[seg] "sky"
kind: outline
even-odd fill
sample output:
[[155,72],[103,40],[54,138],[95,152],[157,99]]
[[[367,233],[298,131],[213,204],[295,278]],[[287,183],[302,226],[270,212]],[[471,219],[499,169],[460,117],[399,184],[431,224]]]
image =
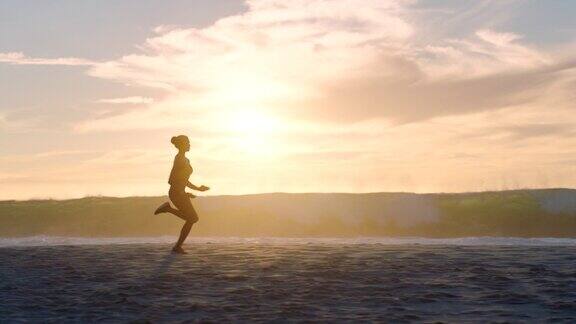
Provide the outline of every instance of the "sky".
[[97,195],[112,196],[146,196],[167,194],[167,178],[175,152],[169,138],[184,133],[191,139],[192,184],[211,186],[210,195],[274,192],[454,192],[576,186],[576,19],[576,2],[563,0],[224,0],[123,0],[3,0],[0,4],[0,199],[63,199]]

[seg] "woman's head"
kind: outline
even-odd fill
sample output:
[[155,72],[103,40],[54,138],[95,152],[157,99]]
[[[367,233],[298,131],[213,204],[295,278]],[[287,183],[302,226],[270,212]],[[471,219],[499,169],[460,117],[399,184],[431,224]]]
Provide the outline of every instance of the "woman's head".
[[171,142],[179,151],[189,151],[190,147],[190,143],[188,137],[185,135],[180,135],[172,137]]

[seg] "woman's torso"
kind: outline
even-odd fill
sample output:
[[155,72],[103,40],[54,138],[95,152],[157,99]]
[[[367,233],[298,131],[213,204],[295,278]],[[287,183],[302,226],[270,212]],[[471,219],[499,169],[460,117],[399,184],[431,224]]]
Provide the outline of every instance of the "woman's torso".
[[170,190],[184,190],[189,180],[190,175],[192,174],[193,170],[188,159],[182,154],[178,154],[175,158],[168,182],[171,186]]

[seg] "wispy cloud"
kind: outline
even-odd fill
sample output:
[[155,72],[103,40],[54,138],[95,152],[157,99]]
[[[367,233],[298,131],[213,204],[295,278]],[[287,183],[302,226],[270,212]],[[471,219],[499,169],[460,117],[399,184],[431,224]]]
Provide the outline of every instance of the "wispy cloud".
[[0,53],[0,62],[18,65],[52,65],[75,66],[91,66],[96,64],[96,62],[90,60],[79,58],[68,57],[56,58],[34,58],[26,56],[22,53],[16,52],[9,52],[7,53]]
[[155,101],[151,98],[147,97],[135,96],[131,96],[133,97],[112,98],[108,99],[101,99],[96,101],[97,103],[114,104],[149,104]]
[[12,114],[6,113],[0,113],[0,130],[7,132],[5,133],[17,134],[35,132],[41,131],[46,129],[46,125],[42,125],[42,120],[36,116],[15,118]]
[[1,112],[0,115],[0,130],[4,129],[5,128],[7,123],[6,118]]

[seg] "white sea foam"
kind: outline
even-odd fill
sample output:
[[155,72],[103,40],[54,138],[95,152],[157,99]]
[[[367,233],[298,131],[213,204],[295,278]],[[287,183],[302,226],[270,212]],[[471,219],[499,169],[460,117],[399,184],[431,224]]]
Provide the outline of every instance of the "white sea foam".
[[[464,246],[576,246],[576,239],[572,238],[525,238],[503,237],[469,237],[442,239],[413,237],[409,238],[377,237],[343,238],[288,238],[272,237],[250,238],[226,237],[196,237],[187,239],[187,244],[310,244],[341,245],[375,244],[386,245],[441,245]],[[107,245],[130,244],[171,244],[177,239],[171,236],[149,237],[126,237],[104,238],[63,237],[47,236],[31,236],[33,237],[0,238],[0,247],[56,246],[63,245]]]

